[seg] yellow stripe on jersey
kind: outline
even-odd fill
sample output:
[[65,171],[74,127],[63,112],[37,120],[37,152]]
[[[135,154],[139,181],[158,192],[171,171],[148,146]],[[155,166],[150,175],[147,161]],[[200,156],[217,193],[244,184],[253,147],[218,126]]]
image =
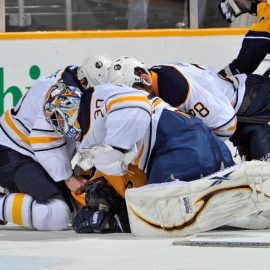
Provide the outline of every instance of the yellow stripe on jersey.
[[106,112],[108,113],[114,105],[121,103],[128,102],[144,102],[149,104],[149,101],[147,97],[145,96],[127,96],[129,97],[125,97],[117,98],[109,102],[108,103]]
[[139,163],[144,150],[144,145],[143,143],[140,149],[139,153],[136,158],[134,162],[132,163],[136,166],[138,166]]
[[158,105],[162,103],[164,101],[160,98],[158,98],[153,102],[152,107],[152,109],[155,109]]
[[26,134],[25,134],[21,131],[20,131],[14,122],[10,115],[10,111],[7,111],[5,114],[5,120],[9,127],[17,134],[19,138],[27,144],[29,144],[29,140]]
[[62,140],[62,138],[56,137],[30,137],[29,140],[31,144],[49,143],[52,143],[53,142]]
[[23,211],[22,209],[23,203],[25,196],[25,194],[21,193],[17,193],[19,194],[16,194],[13,201],[12,210],[12,216],[13,222],[14,224],[23,225],[23,221],[22,216]]

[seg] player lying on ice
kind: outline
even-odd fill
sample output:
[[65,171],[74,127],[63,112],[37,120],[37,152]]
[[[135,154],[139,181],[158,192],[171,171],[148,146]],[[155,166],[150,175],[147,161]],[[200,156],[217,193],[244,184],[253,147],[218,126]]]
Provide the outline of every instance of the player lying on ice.
[[[80,133],[79,152],[79,165],[83,170],[96,169],[106,176],[120,176],[129,172],[129,165],[133,164],[147,175],[147,185],[140,188],[127,189],[125,196],[131,229],[135,235],[187,235],[216,228],[238,218],[247,216],[252,213],[270,208],[269,196],[270,192],[270,164],[262,161],[252,161],[231,167],[234,163],[228,148],[215,134],[198,119],[180,111],[164,102],[158,97],[149,97],[147,92],[135,89],[148,84],[137,73],[122,74],[122,65],[115,65],[110,69],[119,74],[119,84],[122,75],[131,77],[134,82],[133,88],[123,85],[104,84],[88,90],[83,93],[80,104],[66,104],[67,93],[60,91],[58,95],[52,94],[45,105],[47,119],[56,130],[66,137],[72,136],[72,128],[74,121],[78,121],[77,129]],[[88,206],[82,208],[76,216],[74,222],[74,229],[79,232],[129,231],[123,201],[105,181],[98,179],[89,186]],[[217,175],[206,177],[224,167],[229,167]],[[71,111],[78,113],[78,118],[73,117]]]
[[107,80],[107,69],[111,62],[109,58],[99,56],[87,58],[80,67],[74,66],[67,66],[47,77],[37,80],[15,108],[6,111],[0,120],[0,185],[8,190],[8,194],[0,194],[0,219],[26,227],[31,227],[40,230],[59,230],[67,228],[70,223],[71,214],[74,208],[71,200],[70,191],[80,193],[88,185],[88,180],[80,176],[73,175],[71,160],[76,149],[75,142],[59,135],[45,120],[44,109],[44,103],[47,92],[62,89],[75,94],[69,96],[75,103],[80,101],[77,97],[84,89]]

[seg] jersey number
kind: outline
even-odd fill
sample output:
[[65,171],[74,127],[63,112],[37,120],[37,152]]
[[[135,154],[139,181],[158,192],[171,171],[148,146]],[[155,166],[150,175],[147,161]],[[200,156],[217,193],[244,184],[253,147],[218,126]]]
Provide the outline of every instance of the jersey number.
[[193,111],[196,111],[201,117],[205,117],[209,114],[209,110],[200,102],[199,102],[195,104],[193,108],[195,109],[193,110],[192,108],[190,111],[192,115],[196,115],[197,114]]
[[94,117],[95,119],[100,116],[101,116],[103,119],[104,115],[101,110],[100,107],[101,109],[102,102],[105,100],[101,99],[97,99],[96,102],[96,110],[94,112]]

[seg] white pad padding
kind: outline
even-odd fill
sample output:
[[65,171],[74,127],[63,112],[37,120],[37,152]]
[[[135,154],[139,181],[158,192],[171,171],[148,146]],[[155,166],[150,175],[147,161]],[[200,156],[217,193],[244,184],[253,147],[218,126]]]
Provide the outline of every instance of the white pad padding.
[[46,231],[55,231],[62,230],[67,228],[70,222],[71,218],[71,214],[68,206],[63,200],[59,199],[52,199],[51,201],[45,204],[40,204],[35,201],[34,201],[32,209],[32,213],[33,227],[37,229],[37,230]]
[[176,181],[168,183],[148,185],[140,188],[127,189],[125,195],[130,223],[132,233],[136,236],[183,236],[190,235],[216,228],[233,221],[239,218],[244,217],[261,210],[270,209],[270,163],[261,161],[250,161],[233,166],[210,176],[191,182],[186,182]]
[[261,211],[250,215],[245,217],[240,218],[228,224],[225,224],[228,226],[245,229],[259,230],[268,229],[270,228],[270,214],[269,210],[264,210],[266,211]]

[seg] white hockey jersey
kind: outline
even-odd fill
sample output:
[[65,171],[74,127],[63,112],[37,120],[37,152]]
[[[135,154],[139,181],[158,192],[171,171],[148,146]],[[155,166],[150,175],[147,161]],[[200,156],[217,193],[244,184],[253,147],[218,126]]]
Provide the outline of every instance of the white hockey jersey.
[[147,92],[122,85],[104,84],[95,87],[94,92],[84,93],[80,107],[80,111],[78,119],[82,130],[82,137],[78,151],[100,145],[105,144],[113,147],[135,152],[137,158],[131,163],[143,171],[146,171],[150,155],[155,144],[156,140],[156,132],[161,114],[164,109],[175,111],[176,109],[163,101],[161,98],[157,97],[150,99]]
[[43,106],[45,101],[45,96],[50,87],[55,84],[57,80],[64,79],[65,82],[75,86],[77,82],[72,80],[74,69],[75,67],[69,66],[57,72],[46,78],[37,80],[31,88],[22,98],[16,107],[9,110],[4,113],[0,120],[0,144],[10,148],[24,155],[30,156],[36,161],[41,164],[44,168],[55,181],[59,181],[67,179],[73,174],[72,169],[71,160],[75,150],[76,146],[74,141],[68,141],[56,133],[53,129],[47,122],[45,118]]
[[199,118],[209,127],[222,139],[227,139],[233,134],[236,129],[236,110],[238,106],[243,98],[243,92],[239,93],[231,81],[222,78],[213,70],[209,67],[185,63],[173,63],[154,66],[150,69],[153,81],[154,90],[155,94],[171,105],[179,108],[194,115]]

